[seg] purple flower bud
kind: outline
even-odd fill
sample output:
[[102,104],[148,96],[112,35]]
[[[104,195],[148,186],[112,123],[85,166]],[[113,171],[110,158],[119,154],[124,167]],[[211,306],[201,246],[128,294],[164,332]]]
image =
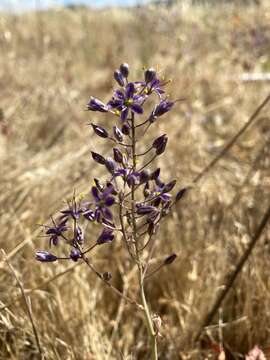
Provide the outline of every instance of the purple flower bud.
[[122,127],[122,133],[126,135],[129,135],[130,131],[130,128],[128,124],[126,123],[124,123]]
[[165,134],[158,138],[153,142],[153,146],[156,150],[156,155],[160,155],[165,151],[168,139],[167,135]]
[[116,169],[116,165],[113,159],[109,157],[108,157],[105,162],[105,165],[108,171],[112,174],[114,174],[114,172]]
[[168,135],[164,134],[160,136],[153,141],[152,146],[152,147],[157,148],[164,142],[164,138]]
[[154,108],[150,116],[149,121],[152,123],[159,117],[171,110],[175,102],[170,101],[166,100],[161,100],[161,102],[157,105]]
[[83,215],[85,218],[86,219],[90,221],[95,221],[95,212],[92,210],[90,209],[85,211],[84,210]]
[[165,258],[164,263],[164,265],[168,265],[174,262],[177,257],[178,256],[174,253]]
[[147,170],[142,170],[139,175],[140,175],[140,183],[145,183],[150,179],[150,175],[151,175],[149,170],[145,169]]
[[108,111],[108,106],[104,104],[104,103],[97,99],[93,97],[91,97],[89,103],[87,105],[87,110],[93,111],[106,112]]
[[116,70],[114,73],[114,78],[117,82],[119,85],[123,87],[124,85],[124,77],[122,73],[121,74],[120,70]]
[[120,71],[124,78],[127,78],[129,74],[129,65],[126,63],[124,63],[120,65]]
[[155,180],[159,177],[160,173],[160,168],[158,168],[153,172],[152,173],[150,177],[151,177],[151,180]]
[[104,272],[102,275],[103,279],[107,282],[109,282],[112,278],[112,274],[109,272]]
[[119,163],[122,163],[123,161],[123,155],[119,149],[115,148],[113,148],[114,158],[115,161]]
[[98,238],[97,240],[97,244],[99,245],[110,242],[114,239],[113,230],[108,228],[104,228],[102,232]]
[[104,165],[106,163],[106,159],[101,155],[92,151],[91,150],[92,157],[96,162],[102,165]]
[[156,212],[157,209],[153,206],[148,205],[144,206],[145,205],[140,206],[138,203],[137,208],[137,214],[142,215],[150,214],[151,213]]
[[95,133],[99,136],[103,138],[107,138],[109,135],[107,131],[103,128],[92,123],[91,125]]
[[35,257],[35,259],[41,262],[53,262],[57,260],[58,258],[54,255],[46,251],[37,251]]
[[76,226],[74,234],[74,242],[79,244],[83,244],[84,240],[84,237],[82,229],[78,226]]
[[185,194],[188,189],[189,188],[182,188],[184,189],[180,189],[176,195],[176,198],[175,199],[177,203]]
[[174,187],[176,183],[176,180],[174,180],[168,183],[163,187],[162,192],[167,193],[165,192],[170,192]]
[[76,262],[78,261],[78,260],[81,256],[80,251],[76,249],[73,248],[70,253],[70,259],[71,259]]
[[113,127],[114,136],[117,141],[122,142],[123,140],[123,135],[120,129],[116,126]]
[[145,74],[145,82],[148,83],[154,80],[156,76],[156,71],[152,68],[150,68],[146,70],[144,76]]

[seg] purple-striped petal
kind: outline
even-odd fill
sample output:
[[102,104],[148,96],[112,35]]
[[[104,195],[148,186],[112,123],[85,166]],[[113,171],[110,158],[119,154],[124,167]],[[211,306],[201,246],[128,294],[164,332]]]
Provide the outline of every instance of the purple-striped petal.
[[128,107],[126,107],[122,110],[121,115],[121,119],[123,122],[127,120],[129,110]]
[[131,106],[131,110],[138,114],[142,114],[143,112],[143,108],[138,104],[132,104]]

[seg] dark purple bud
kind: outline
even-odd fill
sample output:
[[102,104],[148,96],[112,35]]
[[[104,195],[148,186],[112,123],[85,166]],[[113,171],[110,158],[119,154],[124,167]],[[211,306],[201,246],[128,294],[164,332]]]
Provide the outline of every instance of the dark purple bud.
[[151,175],[149,170],[145,169],[147,170],[142,170],[140,173],[140,183],[145,183],[150,179],[150,175]]
[[110,188],[110,193],[114,195],[118,195],[116,194],[118,193],[113,183],[109,181],[107,181],[106,184],[107,188]]
[[108,196],[104,201],[106,206],[112,206],[115,202],[115,198],[112,196]]
[[76,226],[74,235],[74,239],[75,243],[82,244],[83,244],[84,240],[84,237],[82,229],[78,226]]
[[124,85],[124,77],[122,73],[121,74],[120,70],[116,70],[114,73],[114,78],[117,82],[119,85],[123,87]]
[[123,140],[123,134],[120,129],[116,126],[113,127],[114,136],[117,141],[122,142]]
[[122,133],[126,135],[129,135],[130,131],[130,128],[128,124],[126,123],[124,123],[122,127]]
[[174,262],[177,257],[178,256],[174,253],[170,255],[166,258],[165,257],[164,264],[164,265],[168,265]]
[[106,163],[106,159],[101,155],[92,151],[91,152],[92,156],[93,160],[94,160],[98,163],[102,165],[104,165]]
[[109,135],[107,131],[103,128],[92,123],[91,125],[95,133],[99,136],[103,138],[107,138]]
[[76,249],[73,248],[70,253],[70,259],[71,259],[76,262],[78,261],[78,260],[81,256],[80,251]]
[[157,148],[164,142],[164,138],[168,136],[165,134],[164,134],[160,136],[153,141],[152,146],[153,148]]
[[95,221],[95,212],[93,210],[89,209],[90,210],[85,210],[87,211],[83,212],[83,216],[86,217],[84,218],[90,221]]
[[176,202],[178,202],[185,194],[188,189],[186,188],[182,188],[184,189],[179,190],[177,194],[176,195]]
[[163,187],[162,192],[167,193],[165,192],[170,192],[174,187],[176,183],[176,180],[174,180],[168,183]]
[[137,206],[137,214],[142,215],[150,214],[151,213],[156,211],[156,208],[153,206],[146,206],[142,205],[144,206]]
[[160,168],[158,168],[153,172],[152,173],[150,177],[151,177],[151,180],[155,180],[159,177],[160,173]]
[[174,102],[166,100],[162,100],[159,104],[155,106],[150,116],[149,121],[152,122],[153,122],[159,117],[171,110],[174,104]]
[[124,63],[120,65],[120,71],[124,78],[127,78],[129,74],[129,65],[126,63]]
[[145,74],[145,82],[148,83],[154,80],[156,76],[156,71],[152,68],[150,68],[146,70],[144,76]]
[[99,245],[110,242],[114,239],[113,230],[108,228],[104,228],[102,232],[98,238],[97,240],[97,244]]
[[114,158],[115,161],[119,163],[122,163],[123,159],[123,155],[119,149],[115,148],[113,148]]
[[96,178],[94,178],[94,180],[95,184],[98,189],[98,190],[102,192],[104,188],[101,184],[99,180]]
[[105,165],[108,171],[112,174],[114,174],[114,172],[116,169],[116,165],[113,159],[109,157],[108,157],[105,162]]
[[37,251],[35,255],[35,259],[41,262],[53,262],[57,260],[58,258],[54,255],[46,251]]
[[167,135],[165,134],[158,138],[153,142],[153,146],[156,150],[156,155],[160,155],[165,151],[168,139]]
[[158,176],[155,180],[156,185],[160,187],[161,188],[163,188],[165,185]]
[[97,99],[93,97],[91,97],[89,103],[87,105],[87,110],[93,111],[106,112],[108,111],[108,106],[104,104],[104,103]]
[[112,274],[109,272],[104,272],[102,275],[103,279],[107,282],[109,282],[112,278]]

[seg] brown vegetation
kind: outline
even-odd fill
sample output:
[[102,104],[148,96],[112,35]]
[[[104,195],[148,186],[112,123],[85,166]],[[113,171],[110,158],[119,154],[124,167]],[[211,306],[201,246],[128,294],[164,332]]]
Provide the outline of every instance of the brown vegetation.
[[[230,5],[219,7],[204,6],[138,9],[132,11],[116,10],[97,12],[82,10],[65,10],[0,17],[0,157],[1,161],[0,194],[1,211],[0,224],[1,231],[0,244],[20,279],[31,312],[46,359],[145,359],[146,345],[141,315],[130,305],[124,304],[92,275],[84,265],[62,264],[39,264],[34,259],[34,250],[46,247],[46,239],[39,237],[40,229],[36,224],[45,222],[73,192],[88,192],[94,175],[100,171],[90,159],[89,150],[97,146],[106,154],[102,141],[95,143],[87,123],[91,120],[101,121],[95,114],[83,111],[91,94],[106,99],[113,86],[111,73],[122,62],[128,62],[134,75],[144,66],[157,66],[164,76],[174,78],[169,89],[172,98],[186,97],[169,116],[159,121],[160,134],[166,132],[169,137],[168,149],[161,161],[168,177],[178,178],[179,187],[188,185],[245,123],[250,115],[269,93],[269,82],[243,82],[240,76],[246,72],[270,72],[270,9],[266,0],[265,5],[245,7]],[[227,275],[242,254],[269,204],[270,192],[270,126],[268,105],[237,143],[189,193],[161,229],[156,261],[174,251],[178,253],[177,261],[154,277],[146,289],[154,311],[163,318],[160,343],[160,359],[216,359],[215,345],[222,341],[236,358],[257,344],[263,348],[270,346],[270,325],[269,228],[263,235],[212,324],[204,332],[205,343],[195,345],[192,340],[225,281]],[[3,257],[0,266],[0,359],[37,359],[37,347],[32,325],[17,281]],[[134,297],[134,280],[136,273],[125,260],[120,240],[98,252],[97,267],[113,272],[113,284]]]

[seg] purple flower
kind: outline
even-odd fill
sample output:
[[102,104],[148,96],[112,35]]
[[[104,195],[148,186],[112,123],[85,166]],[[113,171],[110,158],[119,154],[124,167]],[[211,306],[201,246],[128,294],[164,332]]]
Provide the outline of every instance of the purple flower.
[[158,117],[160,117],[164,114],[171,110],[174,105],[175,102],[164,99],[165,100],[161,100],[159,104],[155,106],[149,118],[149,120],[152,124]]
[[124,92],[120,90],[116,90],[113,98],[109,101],[108,105],[113,113],[120,115],[120,117],[123,122],[127,120],[130,111],[134,113],[140,114],[144,113],[143,112],[142,104],[145,98],[146,97],[142,95],[137,93],[135,84],[131,82],[126,85]]
[[[46,235],[50,236],[49,237],[49,241],[50,247],[52,244],[56,246],[58,243],[58,238],[61,237],[62,237],[63,233],[68,229],[66,224],[67,220],[67,218],[63,220],[58,224],[58,225],[54,223],[54,224],[54,226],[50,227],[46,230]],[[53,221],[54,222],[54,219]]]
[[113,216],[111,210],[108,208],[110,207],[114,204],[115,200],[112,194],[115,190],[113,186],[111,185],[106,187],[103,191],[101,191],[95,186],[92,187],[92,194],[94,198],[95,202],[95,218],[98,222],[102,222],[104,220],[102,219],[108,220],[112,220]]
[[91,97],[89,103],[87,105],[87,110],[91,111],[108,112],[108,106],[104,104],[104,103],[97,99],[93,97]]
[[36,260],[40,261],[41,262],[53,262],[57,260],[58,259],[57,256],[54,255],[46,251],[37,251],[35,256]]
[[113,230],[109,228],[104,228],[102,232],[98,238],[97,240],[97,244],[99,245],[107,243],[112,241],[114,238]]

